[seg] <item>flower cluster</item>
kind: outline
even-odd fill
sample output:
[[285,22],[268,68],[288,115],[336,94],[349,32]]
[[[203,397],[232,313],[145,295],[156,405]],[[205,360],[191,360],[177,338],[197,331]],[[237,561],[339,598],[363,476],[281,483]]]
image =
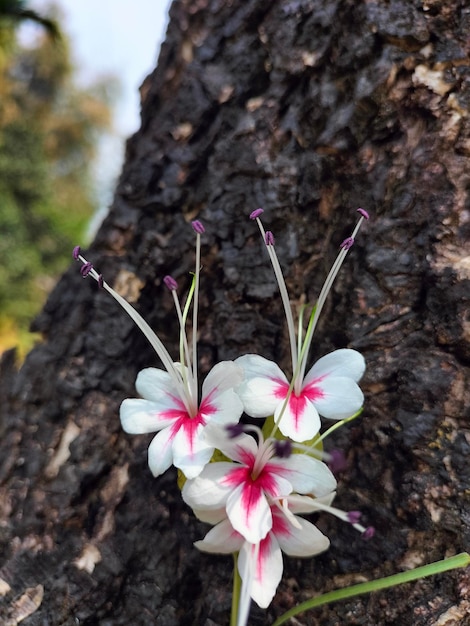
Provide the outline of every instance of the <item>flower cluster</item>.
[[[133,434],[157,432],[148,448],[148,463],[155,477],[174,465],[183,475],[182,497],[199,519],[214,526],[196,546],[207,553],[238,553],[237,568],[242,581],[240,597],[235,599],[237,625],[246,625],[251,598],[261,607],[269,606],[281,579],[283,568],[282,552],[295,557],[313,556],[327,549],[330,541],[313,523],[299,516],[317,511],[327,511],[350,523],[368,539],[374,531],[359,524],[360,515],[357,511],[345,512],[332,507],[337,482],[327,462],[334,459],[323,452],[322,442],[326,435],[361,412],[364,398],[358,383],[366,368],[363,356],[353,349],[340,349],[323,356],[306,372],[314,330],[332,284],[367,213],[359,208],[360,218],[352,234],[344,241],[304,328],[304,310],[300,313],[297,331],[280,265],[275,250],[273,233],[265,231],[261,220],[262,208],[249,216],[257,222],[276,276],[287,321],[292,365],[289,377],[275,363],[253,353],[215,365],[204,380],[199,398],[197,346],[197,335],[201,237],[205,229],[198,220],[192,223],[196,236],[196,266],[190,291],[183,308],[177,296],[177,282],[168,275],[163,280],[172,293],[180,329],[179,358],[174,361],[158,337],[134,308],[109,286],[76,247],[73,256],[82,263],[81,273],[94,279],[117,300],[141,329],[159,356],[164,369],[146,368],[137,375],[136,388],[140,397],[124,400],[119,411],[123,430]],[[263,419],[262,427],[239,422],[243,412],[250,417]],[[337,423],[320,436],[320,416]],[[192,334],[188,337],[185,328],[192,304]]]

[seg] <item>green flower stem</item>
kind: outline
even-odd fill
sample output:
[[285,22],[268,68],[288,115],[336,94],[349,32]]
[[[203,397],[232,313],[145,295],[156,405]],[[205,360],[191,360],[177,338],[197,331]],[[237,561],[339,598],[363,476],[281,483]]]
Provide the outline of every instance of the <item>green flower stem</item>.
[[230,626],[237,626],[237,620],[238,616],[239,604],[241,589],[241,578],[239,574],[237,565],[238,559],[238,553],[233,553],[234,566],[233,575],[233,584],[232,603],[230,623]]
[[292,617],[311,609],[330,603],[360,595],[384,589],[401,584],[454,569],[468,566],[470,563],[470,555],[467,553],[462,553],[452,557],[404,572],[379,579],[351,586],[344,589],[336,590],[306,601],[293,608],[285,613],[274,622],[272,626],[280,626],[285,623]]

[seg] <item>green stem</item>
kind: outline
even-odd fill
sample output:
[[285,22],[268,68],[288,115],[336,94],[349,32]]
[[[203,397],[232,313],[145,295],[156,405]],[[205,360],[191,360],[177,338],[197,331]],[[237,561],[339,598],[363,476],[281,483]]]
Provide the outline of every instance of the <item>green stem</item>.
[[445,572],[456,568],[465,567],[470,564],[470,555],[467,553],[462,553],[453,557],[411,570],[379,579],[351,586],[344,589],[336,590],[306,601],[302,603],[285,613],[274,622],[272,626],[280,626],[288,621],[290,618],[308,610],[330,603],[371,592],[380,590],[436,574]]
[[239,604],[241,589],[241,578],[239,574],[237,565],[238,561],[238,553],[234,553],[233,556],[234,564],[233,579],[233,583],[232,606],[231,611],[230,626],[237,626],[237,620],[238,616]]

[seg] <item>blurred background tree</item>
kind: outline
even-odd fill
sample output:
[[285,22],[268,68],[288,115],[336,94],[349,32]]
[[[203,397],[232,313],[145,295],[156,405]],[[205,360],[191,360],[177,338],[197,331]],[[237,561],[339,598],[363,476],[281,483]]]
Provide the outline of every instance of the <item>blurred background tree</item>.
[[[35,339],[28,331],[30,321],[42,304],[57,275],[61,273],[69,261],[71,247],[78,241],[83,241],[90,218],[98,208],[93,185],[92,167],[100,139],[111,126],[110,104],[116,85],[115,78],[104,79],[84,90],[76,85],[68,39],[60,31],[60,16],[55,14],[51,17],[41,16],[27,9],[24,2],[13,0],[0,0],[0,351],[19,344],[21,354],[26,352]],[[18,39],[18,24],[31,19],[42,27],[33,45],[23,46]]]

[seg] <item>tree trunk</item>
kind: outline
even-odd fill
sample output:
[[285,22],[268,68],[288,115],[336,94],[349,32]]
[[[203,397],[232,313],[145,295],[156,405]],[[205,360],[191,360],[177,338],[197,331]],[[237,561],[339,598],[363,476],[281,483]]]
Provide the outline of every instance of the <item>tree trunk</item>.
[[[344,509],[360,509],[377,534],[366,543],[351,527],[323,514],[315,520],[332,541],[329,551],[311,560],[285,559],[284,578],[268,611],[253,607],[249,624],[268,625],[282,612],[312,595],[424,564],[468,549],[470,538],[469,392],[470,388],[469,247],[470,61],[470,14],[466,0],[243,0],[175,0],[158,67],[142,86],[142,127],[128,142],[126,160],[111,210],[87,255],[112,286],[132,301],[176,357],[178,329],[171,298],[161,279],[169,273],[179,280],[181,294],[189,285],[194,264],[192,218],[204,221],[200,319],[200,360],[203,373],[219,361],[254,351],[289,368],[289,351],[281,302],[261,240],[248,213],[262,205],[266,226],[273,231],[293,305],[314,301],[342,240],[349,234],[359,205],[371,213],[331,293],[316,334],[314,358],[346,345],[362,352],[367,360],[364,415],[332,436],[334,446],[346,451],[349,467],[340,477],[336,504]],[[161,365],[144,338],[114,301],[92,281],[82,281],[75,263],[59,282],[34,326],[45,338],[16,372],[10,352],[4,355],[1,372],[0,473],[0,622],[32,625],[226,625],[230,618],[232,558],[202,554],[191,544],[208,531],[182,502],[173,469],[155,480],[147,467],[146,450],[151,437],[123,434],[117,413],[122,399],[135,396],[134,381],[140,368]],[[298,622],[307,625],[357,624],[415,626],[470,624],[469,573],[458,571],[305,613]]]

